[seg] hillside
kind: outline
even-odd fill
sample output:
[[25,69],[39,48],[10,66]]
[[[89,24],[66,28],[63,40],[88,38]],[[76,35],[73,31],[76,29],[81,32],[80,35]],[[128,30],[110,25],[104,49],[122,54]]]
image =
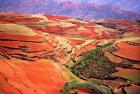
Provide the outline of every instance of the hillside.
[[[19,1],[21,0],[15,0],[16,2],[9,1],[5,0],[8,2],[0,2],[0,12],[10,12],[21,13],[34,14],[43,13],[59,15],[64,15],[66,16],[78,18],[88,20],[95,20],[105,18],[129,19],[133,20],[140,19],[139,7],[139,1],[137,0],[130,1],[128,2],[125,0],[117,0],[119,1],[112,0],[114,1],[106,0],[107,1],[101,0],[80,0],[42,0],[25,0]],[[85,3],[89,1],[91,3]],[[81,3],[77,3],[80,1],[81,1]]]
[[32,15],[28,14],[4,13],[0,13],[0,84],[0,93],[5,94],[113,94],[111,93],[120,94],[138,94],[140,91],[140,50],[140,24],[138,21],[134,21],[122,19],[103,19],[95,21],[86,21],[68,17],[55,15],[41,14]]

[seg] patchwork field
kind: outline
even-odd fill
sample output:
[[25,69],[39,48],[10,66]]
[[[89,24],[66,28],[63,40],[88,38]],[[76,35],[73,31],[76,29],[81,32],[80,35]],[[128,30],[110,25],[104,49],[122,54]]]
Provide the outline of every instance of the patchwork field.
[[140,24],[136,21],[132,21],[120,19],[104,19],[96,21],[86,21],[68,17],[52,15],[43,14],[31,15],[27,14],[5,13],[0,13],[0,94],[139,94],[140,90]]

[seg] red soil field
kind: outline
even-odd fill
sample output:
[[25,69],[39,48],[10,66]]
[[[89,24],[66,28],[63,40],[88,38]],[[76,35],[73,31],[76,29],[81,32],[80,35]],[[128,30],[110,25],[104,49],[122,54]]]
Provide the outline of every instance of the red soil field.
[[11,93],[16,94],[21,94],[21,92],[17,89],[7,82],[7,77],[3,74],[0,72],[0,84],[1,82],[0,87],[0,93],[6,94],[4,93],[9,94]]
[[69,29],[69,32],[65,32],[65,35],[70,36],[77,36],[90,37],[97,37],[98,33],[97,33],[90,29],[86,29],[88,30],[75,31],[70,31]]
[[59,34],[63,34],[64,32],[62,28],[58,27],[45,27],[45,32],[54,33]]
[[0,46],[4,46],[8,47],[17,48],[20,46],[27,46],[30,52],[30,50],[33,50],[37,51],[41,50],[45,50],[52,51],[54,48],[49,42],[39,43],[25,42],[19,42],[15,41],[9,42],[11,41],[4,42],[6,41],[0,41]]
[[121,57],[133,60],[140,61],[140,46],[136,46],[130,45],[127,43],[124,42],[120,43],[117,45],[119,48],[120,49],[112,53],[114,54]]
[[[63,81],[61,73],[53,64],[53,62],[45,60],[41,60],[33,62],[29,62],[20,60],[9,60],[1,59],[0,62],[0,72],[5,74],[7,78],[9,84],[13,85],[13,88],[16,88],[22,92],[24,94],[36,94],[34,93],[43,94],[60,94],[60,90],[63,89],[64,83],[64,79]],[[6,86],[5,85],[4,90],[13,90],[14,93],[12,94],[18,94],[16,90],[17,89],[12,89],[12,87],[8,86]],[[1,76],[0,76],[1,80],[2,79]]]
[[108,52],[105,52],[105,54],[109,59],[111,62],[115,62],[118,63],[122,62],[123,59],[119,57],[115,56],[112,54]]
[[71,45],[74,47],[77,45],[81,44],[85,42],[85,40],[81,40],[73,39],[69,39]]
[[64,28],[64,29],[68,30],[66,29],[77,29],[81,27],[79,25],[75,25],[73,26],[72,26]]
[[45,31],[44,27],[36,26],[27,26],[35,30],[44,31],[45,33]]
[[88,30],[83,32],[82,32],[78,34],[76,35],[78,35],[86,37],[95,37],[99,34],[95,32],[91,30],[92,31]]
[[10,19],[0,19],[0,21],[6,22],[9,23],[13,23],[17,21]]
[[20,22],[38,22],[42,19],[36,18],[16,18],[12,20],[15,20],[13,21]]
[[14,40],[27,41],[39,41],[37,42],[42,41],[44,41],[44,38],[41,38],[43,37],[39,35],[31,36],[17,35],[9,34],[5,33],[1,33],[0,31],[0,39],[10,39]]
[[96,47],[96,43],[98,43],[98,41],[94,41],[90,44],[85,46],[80,49],[77,49],[75,52],[76,56],[77,56],[84,52],[84,53],[90,50],[91,49],[95,49]]
[[5,20],[0,20],[0,23],[4,24],[8,24],[13,22],[3,21]]

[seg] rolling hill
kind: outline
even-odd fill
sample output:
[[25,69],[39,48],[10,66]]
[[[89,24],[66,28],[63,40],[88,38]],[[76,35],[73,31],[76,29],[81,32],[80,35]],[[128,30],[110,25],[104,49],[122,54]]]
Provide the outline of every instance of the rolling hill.
[[124,19],[102,19],[95,21],[86,21],[74,18],[64,16],[44,14],[31,14],[9,13],[0,13],[0,93],[7,94],[78,94],[113,94],[111,93],[119,94],[123,93],[136,94],[140,91],[140,75],[139,77],[140,69],[140,23],[137,21],[128,20]]

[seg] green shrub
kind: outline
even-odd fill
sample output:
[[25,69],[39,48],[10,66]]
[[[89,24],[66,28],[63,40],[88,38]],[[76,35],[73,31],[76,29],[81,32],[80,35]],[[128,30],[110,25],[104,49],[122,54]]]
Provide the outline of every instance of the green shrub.
[[80,60],[78,64],[71,68],[72,72],[76,75],[80,77],[82,77],[82,76],[86,78],[98,78],[100,79],[108,77],[110,74],[116,71],[114,63],[110,62],[110,61],[104,54],[104,53],[100,47],[97,47],[95,50],[91,50],[85,54],[81,60]]

